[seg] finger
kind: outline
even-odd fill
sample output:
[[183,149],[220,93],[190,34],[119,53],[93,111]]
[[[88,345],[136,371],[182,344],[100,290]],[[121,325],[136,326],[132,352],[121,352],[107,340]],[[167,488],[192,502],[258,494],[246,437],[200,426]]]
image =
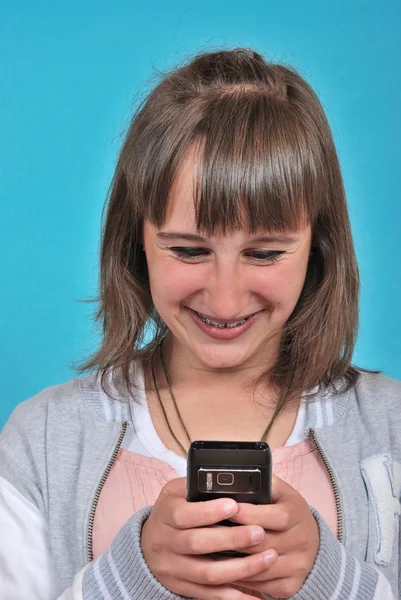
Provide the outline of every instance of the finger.
[[234,582],[235,581],[249,578],[265,570],[276,559],[277,555],[274,551],[269,551],[250,556],[242,558],[230,558],[217,562],[208,558],[200,557],[186,561],[187,570],[185,575],[190,581],[206,585],[220,585]]
[[262,593],[274,598],[291,598],[299,591],[304,582],[296,578],[283,577],[285,578],[275,579],[270,581],[260,582],[251,582],[237,583],[242,587]]
[[239,510],[230,520],[245,525],[250,524],[259,525],[263,527],[267,530],[285,531],[295,526],[301,518],[300,513],[305,511],[305,500],[294,488],[276,476],[273,476],[272,489],[272,503],[267,505],[256,505],[248,503],[239,503]]
[[294,547],[298,541],[299,543],[301,538],[295,537],[297,534],[297,527],[289,530],[280,532],[279,531],[265,530],[265,534],[263,539],[260,543],[251,545],[242,549],[242,552],[249,554],[254,554],[269,549],[274,548],[279,555],[285,555],[294,551]]
[[263,571],[235,583],[239,585],[246,585],[252,582],[267,582],[278,579],[282,579],[291,577],[304,578],[309,574],[309,569],[306,562],[301,555],[295,553],[282,556],[279,555],[275,563],[274,563]]
[[190,598],[196,598],[200,600],[255,600],[255,596],[246,593],[236,589],[231,586],[224,585],[220,586],[205,586],[187,581],[180,580],[178,581],[166,582],[170,590],[179,595]]
[[238,505],[234,500],[221,498],[202,502],[188,502],[182,498],[177,496],[172,495],[169,499],[169,510],[163,511],[163,523],[176,529],[191,529],[195,527],[199,527],[213,525],[229,517],[231,518],[238,510]]
[[295,526],[298,521],[298,512],[290,501],[286,500],[278,504],[262,505],[255,505],[248,503],[238,503],[238,512],[230,518],[233,522],[245,525],[258,525],[267,530],[285,531]]
[[271,512],[269,526],[265,525],[265,529],[281,529],[285,527],[279,523],[275,528],[274,523],[277,518],[281,521],[282,516],[280,513],[281,509],[288,510],[286,509],[299,505],[305,501],[296,489],[279,478],[273,475],[272,484],[272,502],[269,504],[258,505],[247,503],[239,503],[240,509],[233,521],[249,524],[241,521],[245,520],[248,522],[250,518],[254,519],[259,518],[259,522],[253,524],[257,524],[264,526],[260,520],[266,519],[266,508]]
[[[260,546],[264,538],[265,534],[264,529],[258,526],[241,526],[235,527],[218,526],[209,528],[197,528],[180,531],[171,539],[170,549],[176,554],[195,555],[206,554],[228,550],[242,550],[246,547]],[[268,548],[260,548],[259,552],[266,549]]]

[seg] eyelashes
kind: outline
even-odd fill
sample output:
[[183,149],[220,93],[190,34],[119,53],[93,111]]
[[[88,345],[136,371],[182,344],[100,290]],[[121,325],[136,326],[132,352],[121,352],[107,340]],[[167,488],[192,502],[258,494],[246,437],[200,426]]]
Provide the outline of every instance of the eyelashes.
[[[197,261],[210,255],[210,251],[203,248],[189,247],[183,247],[169,247],[168,249],[174,253],[179,259],[187,261]],[[286,253],[284,251],[253,250],[245,252],[245,255],[258,263],[267,264],[277,262],[282,255]]]
[[286,252],[284,251],[270,251],[256,250],[249,253],[248,254],[254,259],[266,262],[277,262],[281,256]]
[[187,259],[194,259],[209,255],[208,251],[200,248],[186,247],[170,247],[169,249],[175,254],[179,257]]

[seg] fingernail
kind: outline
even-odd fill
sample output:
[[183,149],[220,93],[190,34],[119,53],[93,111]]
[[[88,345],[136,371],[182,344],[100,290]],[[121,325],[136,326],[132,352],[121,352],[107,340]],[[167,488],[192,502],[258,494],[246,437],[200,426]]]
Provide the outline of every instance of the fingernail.
[[264,530],[258,527],[254,527],[252,528],[251,529],[251,541],[254,543],[260,542],[263,538],[264,536]]
[[273,550],[268,550],[264,555],[264,561],[267,567],[268,566],[269,566],[275,562],[276,556],[276,552]]
[[223,510],[226,516],[230,516],[234,515],[237,511],[237,504],[234,502],[226,502],[223,506]]

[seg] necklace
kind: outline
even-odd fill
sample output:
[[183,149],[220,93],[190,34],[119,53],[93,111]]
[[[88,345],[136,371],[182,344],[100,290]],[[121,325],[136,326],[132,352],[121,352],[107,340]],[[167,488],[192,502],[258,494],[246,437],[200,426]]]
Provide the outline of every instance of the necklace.
[[[181,425],[184,431],[189,444],[190,445],[192,441],[179,409],[177,403],[171,384],[168,372],[164,361],[162,349],[162,340],[158,346],[160,358],[169,393]],[[158,400],[167,426],[170,433],[186,457],[187,452],[173,431],[161,398],[154,371],[154,362],[152,358],[151,367],[151,371],[153,382]],[[281,410],[285,402],[281,401],[277,405],[274,411],[273,415],[261,437],[260,441],[264,441],[271,429],[273,424]]]

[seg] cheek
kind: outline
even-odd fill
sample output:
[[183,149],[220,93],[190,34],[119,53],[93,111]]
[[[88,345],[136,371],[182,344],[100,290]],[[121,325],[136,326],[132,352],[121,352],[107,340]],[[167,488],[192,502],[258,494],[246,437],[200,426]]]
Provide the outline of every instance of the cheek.
[[271,303],[271,308],[286,313],[291,313],[297,302],[302,290],[305,278],[305,269],[303,264],[292,264],[288,262],[279,265],[268,274],[262,277],[259,283],[259,292]]
[[193,269],[193,265],[187,265],[174,260],[170,260],[162,261],[149,272],[149,276],[152,296],[155,302],[174,304],[178,303],[195,292],[199,287],[202,279],[199,275],[200,269]]

